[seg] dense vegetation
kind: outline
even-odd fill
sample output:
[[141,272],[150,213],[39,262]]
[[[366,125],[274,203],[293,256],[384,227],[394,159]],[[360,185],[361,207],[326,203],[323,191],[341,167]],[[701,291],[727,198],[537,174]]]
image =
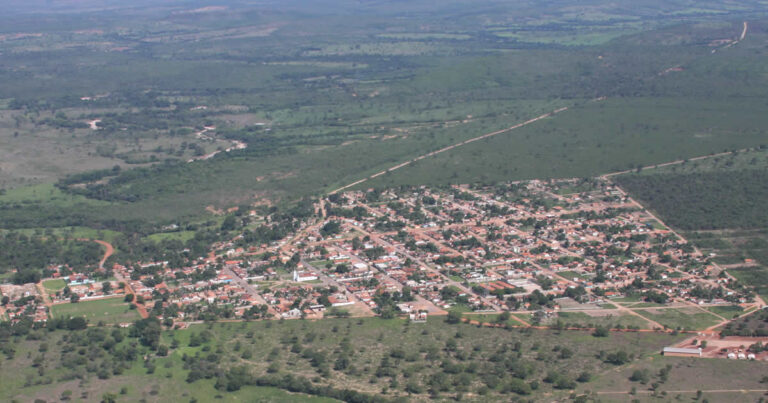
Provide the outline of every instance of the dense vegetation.
[[13,283],[20,284],[38,282],[41,278],[51,276],[48,267],[52,265],[66,265],[70,267],[62,272],[70,271],[81,272],[94,270],[103,254],[101,246],[93,242],[74,240],[62,240],[50,235],[46,236],[40,235],[29,236],[18,233],[0,233],[0,275],[16,269],[11,279]]
[[768,336],[768,310],[764,309],[760,311],[729,323],[721,330],[720,335],[725,336],[763,337]]
[[768,227],[768,216],[765,212],[768,195],[768,172],[757,170],[740,170],[742,171],[648,175],[624,175],[616,178],[617,182],[640,201],[659,214],[664,221],[674,227],[689,230],[702,230],[732,228],[761,228]]

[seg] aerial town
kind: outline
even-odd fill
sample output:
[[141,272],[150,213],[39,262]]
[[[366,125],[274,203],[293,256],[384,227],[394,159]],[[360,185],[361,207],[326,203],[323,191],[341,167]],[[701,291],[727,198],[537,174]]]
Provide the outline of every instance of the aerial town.
[[[179,328],[196,321],[218,319],[317,319],[329,316],[404,316],[417,323],[455,310],[469,315],[504,314],[518,326],[553,325],[563,312],[580,312],[594,317],[635,315],[631,330],[686,330],[657,323],[641,309],[675,308],[696,309],[729,304],[755,309],[765,306],[760,297],[740,289],[726,272],[607,179],[575,179],[546,182],[537,180],[493,186],[456,186],[433,189],[425,187],[383,191],[357,191],[333,194],[315,203],[316,217],[286,239],[269,244],[249,244],[241,237],[213,245],[208,256],[197,257],[196,264],[174,270],[165,262],[142,262],[129,267],[114,265],[110,281],[95,281],[71,268],[51,267],[52,277],[35,285],[3,285],[2,294],[10,298],[4,309],[10,318],[30,314],[38,321],[47,321],[52,306],[106,298],[120,298],[141,316],[152,314]],[[53,280],[65,282],[66,286],[54,292],[43,285]]]

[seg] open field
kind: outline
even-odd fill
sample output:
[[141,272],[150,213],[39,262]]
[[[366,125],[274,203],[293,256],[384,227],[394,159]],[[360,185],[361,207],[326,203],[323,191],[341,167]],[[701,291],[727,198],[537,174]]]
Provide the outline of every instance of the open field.
[[699,310],[695,308],[663,309],[654,310],[652,309],[635,310],[635,312],[649,319],[657,322],[670,329],[703,330],[720,322],[721,320],[715,316]]
[[[597,376],[594,385],[589,385],[579,389],[597,390],[601,401],[617,402],[629,399],[638,399],[642,401],[658,401],[658,395],[670,399],[677,399],[678,394],[683,399],[695,399],[698,390],[704,391],[702,398],[712,402],[753,401],[763,396],[768,388],[760,380],[768,364],[762,362],[716,359],[705,359],[666,357],[655,355],[614,371],[608,371]],[[640,382],[634,382],[629,379],[635,371],[644,371],[648,372],[648,381],[644,384]],[[665,367],[670,367],[666,381],[660,381],[659,372]],[[652,397],[652,384],[658,384],[657,391]],[[628,394],[633,388],[637,391],[635,396]],[[755,392],[745,392],[749,390],[758,390]]]
[[157,242],[165,240],[178,240],[183,242],[188,240],[194,237],[195,231],[177,231],[179,232],[174,232],[158,233],[147,236],[147,239],[152,241]]
[[712,306],[706,307],[706,309],[716,314],[724,317],[728,319],[738,316],[744,313],[744,309],[737,305],[721,305],[719,306]]
[[45,290],[51,293],[54,293],[61,290],[66,286],[66,282],[62,279],[55,279],[53,280],[49,280],[45,281],[42,283]]
[[101,322],[108,324],[132,322],[140,317],[135,310],[130,309],[129,305],[123,301],[123,296],[115,298],[111,298],[73,303],[58,304],[51,307],[51,316],[56,317],[84,317],[91,323],[95,324]]
[[624,313],[617,311],[617,312],[599,316],[578,312],[558,312],[558,320],[568,327],[572,326],[595,327],[599,326],[608,327],[633,327],[645,329],[649,328],[649,323],[641,318],[633,315]]

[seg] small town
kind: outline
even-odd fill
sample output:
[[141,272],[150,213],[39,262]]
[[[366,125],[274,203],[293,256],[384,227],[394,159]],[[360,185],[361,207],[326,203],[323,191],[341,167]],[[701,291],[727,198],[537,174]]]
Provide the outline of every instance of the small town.
[[[459,312],[466,321],[507,326],[542,326],[564,328],[603,328],[616,331],[690,331],[701,339],[715,336],[715,329],[733,319],[725,307],[736,307],[745,315],[766,306],[760,297],[744,290],[722,268],[606,179],[574,179],[546,182],[537,180],[484,187],[480,186],[423,187],[383,191],[357,191],[332,194],[314,204],[315,217],[285,239],[267,244],[251,244],[245,235],[212,245],[209,255],[196,258],[194,264],[175,270],[166,262],[137,262],[129,267],[115,263],[108,281],[97,281],[71,267],[50,267],[52,276],[35,285],[1,285],[5,312],[10,319],[31,315],[35,321],[46,321],[65,306],[107,299],[130,307],[126,319],[155,316],[177,329],[205,320],[316,319],[327,317],[405,317],[416,323]],[[725,342],[710,342],[709,355],[747,359],[746,346],[718,347]],[[671,353],[702,355],[701,344],[692,350],[689,339]],[[749,359],[767,359],[768,353],[749,354]]]

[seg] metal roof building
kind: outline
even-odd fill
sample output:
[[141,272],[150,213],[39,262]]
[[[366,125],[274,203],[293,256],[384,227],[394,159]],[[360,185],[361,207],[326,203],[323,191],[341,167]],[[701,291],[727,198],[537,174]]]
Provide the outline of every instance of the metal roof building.
[[694,357],[701,357],[702,353],[702,348],[685,348],[667,347],[663,347],[662,354],[666,356]]

